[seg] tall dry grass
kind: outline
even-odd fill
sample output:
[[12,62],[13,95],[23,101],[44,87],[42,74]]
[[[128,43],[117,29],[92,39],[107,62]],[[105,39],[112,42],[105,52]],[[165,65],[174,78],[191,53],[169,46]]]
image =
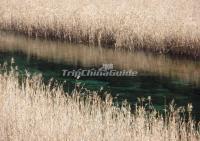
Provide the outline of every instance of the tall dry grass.
[[[136,110],[131,110],[130,106],[125,102],[119,107],[114,106],[111,97],[106,96],[104,100],[100,98],[96,92],[80,89],[75,90],[72,94],[68,94],[63,91],[62,86],[53,86],[51,82],[47,85],[43,84],[41,76],[32,76],[27,73],[23,80],[19,80],[18,73],[13,67],[10,72],[6,71],[0,74],[0,95],[1,99],[0,116],[0,140],[9,140],[13,141],[26,140],[60,140],[79,141],[81,140],[100,141],[104,140],[115,141],[121,140],[132,141],[197,141],[200,139],[199,126],[195,126],[195,124],[191,117],[186,121],[180,117],[180,112],[184,112],[183,108],[176,109],[172,104],[166,109],[170,109],[165,113],[166,117],[162,117],[159,113],[155,111],[150,103],[150,98],[148,98],[149,105],[145,106],[145,104],[136,106]],[[192,108],[190,104],[187,109],[190,114]],[[141,103],[145,103],[143,98]]]
[[36,37],[55,38],[66,40],[73,42],[81,42],[102,45],[109,45],[117,47],[123,47],[131,49],[148,50],[165,53],[184,55],[196,57],[200,57],[199,41],[200,29],[200,19],[199,8],[200,2],[197,0],[23,0],[25,1],[17,0],[0,0],[0,28],[6,30],[12,30],[24,33],[27,35]]

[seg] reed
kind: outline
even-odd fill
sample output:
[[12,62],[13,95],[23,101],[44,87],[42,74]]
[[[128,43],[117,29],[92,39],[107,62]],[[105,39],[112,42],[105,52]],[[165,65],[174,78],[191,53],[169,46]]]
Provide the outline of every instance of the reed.
[[[199,131],[200,127],[192,120],[191,115],[192,107],[190,103],[187,108],[177,108],[172,104],[166,108],[164,117],[156,111],[151,104],[151,98],[143,99],[139,99],[141,104],[136,105],[135,109],[131,109],[128,103],[124,102],[120,107],[113,104],[112,97],[108,96],[103,97],[97,93],[82,88],[74,90],[70,95],[64,92],[61,85],[54,85],[52,81],[47,84],[42,83],[42,75],[32,76],[28,72],[24,78],[19,80],[19,75],[16,69],[11,66],[11,71],[5,71],[0,73],[0,95],[1,99],[0,116],[0,140],[9,140],[13,141],[24,140],[62,140],[77,141],[81,140],[100,141],[105,140],[116,141],[120,140],[133,141],[167,141],[198,141],[200,137]],[[180,116],[180,114],[185,111],[188,111],[184,114],[190,115],[188,119]],[[146,107],[146,103],[149,103]]]
[[200,22],[199,7],[200,3],[196,0],[168,0],[163,1],[159,0],[101,0],[56,0],[24,0],[23,2],[20,0],[0,0],[0,28],[3,30],[10,30],[22,33],[28,35],[28,36],[58,39],[81,43],[93,44],[101,46],[112,46],[118,48],[126,48],[132,50],[141,50],[180,55],[186,55],[194,57],[200,57],[199,41],[200,33]]

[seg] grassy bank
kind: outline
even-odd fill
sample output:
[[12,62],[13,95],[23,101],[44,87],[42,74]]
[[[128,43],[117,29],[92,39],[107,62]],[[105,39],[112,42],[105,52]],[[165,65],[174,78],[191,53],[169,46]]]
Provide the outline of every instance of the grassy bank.
[[94,44],[101,46],[111,46],[119,48],[124,48],[136,50],[144,50],[162,53],[167,53],[179,55],[186,55],[194,57],[200,57],[200,51],[199,47],[200,43],[200,21],[199,8],[200,2],[193,0],[170,0],[166,1],[156,0],[100,0],[90,0],[92,1],[84,0],[24,0],[23,2],[19,0],[0,0],[0,28],[4,30],[13,30],[34,37],[53,38],[70,41],[71,42]]
[[[183,108],[179,108],[177,109],[172,105],[166,108],[166,116],[162,117],[159,113],[154,110],[151,104],[145,106],[145,103],[150,103],[150,97],[146,102],[142,98],[141,100],[143,104],[138,104],[135,110],[131,110],[129,106],[125,101],[121,107],[113,106],[112,98],[107,95],[103,101],[97,93],[86,90],[75,90],[72,94],[68,94],[63,91],[61,86],[53,86],[51,82],[47,85],[43,84],[41,76],[33,76],[32,78],[28,72],[26,77],[19,81],[18,74],[13,68],[11,72],[0,73],[0,140],[64,140],[75,141],[84,140],[97,141],[108,140],[112,141],[116,140],[145,141],[197,141],[200,139],[199,128],[190,117],[187,121],[180,117],[180,113],[184,112]],[[185,110],[187,111],[184,115],[190,115],[191,109],[191,104]]]

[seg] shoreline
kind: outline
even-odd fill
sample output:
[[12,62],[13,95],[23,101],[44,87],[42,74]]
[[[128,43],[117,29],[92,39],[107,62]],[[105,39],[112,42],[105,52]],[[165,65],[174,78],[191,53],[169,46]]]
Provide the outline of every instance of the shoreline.
[[175,0],[165,1],[155,0],[151,2],[145,0],[141,2],[140,0],[132,1],[127,0],[123,1],[114,1],[110,0],[106,1],[96,1],[92,2],[76,0],[75,1],[69,0],[59,0],[58,2],[43,0],[31,2],[32,5],[26,0],[22,4],[20,0],[15,0],[9,3],[5,0],[0,1],[0,29],[10,31],[18,32],[27,36],[35,38],[43,38],[48,39],[61,40],[76,43],[82,43],[84,44],[123,49],[128,50],[136,50],[179,56],[190,57],[196,59],[200,59],[200,17],[198,13],[198,9],[195,5],[199,4],[193,0],[184,1],[186,0],[177,1]]
[[[104,42],[99,45],[99,42],[97,41],[90,43],[89,44],[89,40],[75,39],[76,38],[69,40],[69,38],[64,38],[64,36],[59,36],[59,37],[55,34],[46,35],[43,33],[36,35],[36,33],[29,34],[25,31],[8,30],[4,29],[0,29],[0,31],[5,32],[12,33],[18,35],[22,35],[33,39],[37,39],[53,41],[65,42],[69,43],[78,44],[82,44],[88,46],[100,47],[107,48],[112,48],[112,49],[124,51],[129,52],[138,52],[151,53],[157,55],[164,54],[162,55],[167,55],[173,58],[180,58],[192,60],[196,60],[200,59],[200,39],[199,42],[189,42],[184,45],[183,44],[182,42],[175,42],[172,38],[170,43],[168,40],[164,46],[165,47],[156,47],[160,45],[159,44],[155,44],[154,46],[150,44],[142,46],[134,46],[133,44],[133,47],[125,46],[117,47],[115,44],[116,41],[113,39],[109,42],[106,43]],[[175,44],[171,46],[170,45],[170,44]],[[189,51],[188,49],[189,47]]]
[[[13,34],[15,33],[0,32],[0,43],[1,41],[0,50],[3,51],[8,51],[15,50],[23,52],[24,54],[37,56],[42,59],[49,59],[55,62],[73,63],[72,59],[76,58],[75,61],[77,62],[81,62],[82,65],[91,65],[90,63],[98,65],[102,65],[102,63],[108,62],[112,62],[117,67],[121,69],[130,69],[144,71],[149,71],[154,74],[157,73],[162,76],[179,78],[197,85],[200,83],[199,74],[199,69],[198,60],[194,60],[190,58],[182,58],[174,56],[141,52],[134,52],[119,50],[114,50],[111,48],[103,48],[91,46],[88,46],[80,44],[68,44],[67,42],[44,40],[39,38],[37,39],[32,39],[17,33]],[[102,59],[102,58],[106,58],[106,61]],[[75,57],[79,56],[80,58]]]

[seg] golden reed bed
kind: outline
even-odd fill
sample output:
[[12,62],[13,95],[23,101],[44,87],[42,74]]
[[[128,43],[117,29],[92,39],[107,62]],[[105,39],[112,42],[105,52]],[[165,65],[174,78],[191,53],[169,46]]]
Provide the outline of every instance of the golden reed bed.
[[195,58],[200,57],[200,51],[199,47],[200,43],[200,2],[197,0],[23,0],[25,1],[17,0],[0,0],[0,29],[5,30],[10,30],[20,32],[29,36],[37,37],[50,38],[65,40],[72,42],[80,42],[102,46],[112,46],[118,48],[124,48],[134,50],[141,50],[150,51],[195,57]]
[[[98,96],[97,92],[93,92],[79,88],[68,94],[63,91],[62,86],[56,86],[51,82],[45,85],[42,81],[42,77],[40,75],[31,77],[31,74],[27,73],[22,79],[19,79],[17,70],[12,67],[10,72],[6,71],[0,73],[0,140],[18,141],[25,140],[31,141],[35,140],[44,141],[42,140],[53,141],[57,140],[78,141],[129,141],[200,141],[200,133],[199,135],[200,126],[195,123],[191,118],[191,113],[192,107],[190,103],[187,108],[176,108],[172,105],[167,106],[164,116],[163,116],[154,109],[151,103],[151,98],[143,99],[139,100],[141,101],[132,111],[130,107],[125,101],[119,108],[113,105],[112,97],[108,96]],[[180,117],[180,113],[184,114],[185,116]],[[1,70],[6,67],[2,66]]]

